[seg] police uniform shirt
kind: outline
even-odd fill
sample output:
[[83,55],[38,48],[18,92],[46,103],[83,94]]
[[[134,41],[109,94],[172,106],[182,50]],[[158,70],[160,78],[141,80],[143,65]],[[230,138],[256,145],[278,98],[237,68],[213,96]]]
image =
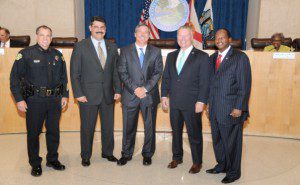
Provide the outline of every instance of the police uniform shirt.
[[[48,89],[52,89],[60,85],[63,85],[63,89],[62,96],[68,98],[69,94],[67,87],[67,76],[66,65],[63,57],[61,53],[57,50],[53,48],[49,48],[45,50],[37,44],[36,45],[28,47],[20,51],[17,56],[13,66],[10,78],[11,91],[17,103],[18,102],[24,100],[20,91],[21,87],[20,84],[21,78],[25,78],[26,82],[37,87],[44,87]],[[39,95],[34,95],[33,97],[29,97],[33,100],[39,100],[44,98],[37,96]],[[56,97],[50,97],[53,98],[58,98]]]

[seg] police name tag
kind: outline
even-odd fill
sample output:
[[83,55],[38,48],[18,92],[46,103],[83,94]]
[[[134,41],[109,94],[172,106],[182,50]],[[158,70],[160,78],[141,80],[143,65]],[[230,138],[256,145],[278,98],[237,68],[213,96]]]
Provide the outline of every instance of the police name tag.
[[283,59],[294,60],[295,58],[295,53],[291,52],[277,52],[273,53],[273,59]]
[[4,53],[5,53],[3,48],[0,48],[0,55],[4,55]]
[[34,60],[34,63],[40,63],[40,60]]

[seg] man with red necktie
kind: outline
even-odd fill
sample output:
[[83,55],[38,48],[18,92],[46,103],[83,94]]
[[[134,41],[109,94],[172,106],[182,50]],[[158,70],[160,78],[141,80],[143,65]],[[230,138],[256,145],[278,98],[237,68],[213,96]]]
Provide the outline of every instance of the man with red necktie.
[[207,170],[206,172],[211,174],[226,173],[225,177],[222,181],[222,183],[230,183],[240,178],[241,174],[241,159],[242,147],[243,125],[244,121],[249,117],[248,103],[250,94],[251,84],[251,69],[249,59],[246,54],[238,50],[233,49],[229,44],[231,39],[230,32],[226,29],[222,28],[217,31],[215,37],[215,43],[219,50],[210,57],[211,61],[211,66],[215,69],[211,79],[208,106],[209,117],[211,125],[213,146],[217,164],[214,168]]

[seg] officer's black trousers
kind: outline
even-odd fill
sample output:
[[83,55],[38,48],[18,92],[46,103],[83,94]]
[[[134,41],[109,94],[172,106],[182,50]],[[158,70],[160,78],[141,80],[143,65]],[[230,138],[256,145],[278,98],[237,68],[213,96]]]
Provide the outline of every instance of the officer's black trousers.
[[61,114],[61,102],[57,100],[54,101],[36,102],[27,101],[27,105],[28,107],[26,115],[27,139],[27,146],[28,150],[29,162],[31,166],[35,167],[41,164],[42,159],[39,155],[39,136],[42,131],[43,122],[45,121],[46,133],[47,155],[47,161],[51,162],[58,160],[58,152],[57,152],[59,144],[60,135],[59,134],[59,121]]

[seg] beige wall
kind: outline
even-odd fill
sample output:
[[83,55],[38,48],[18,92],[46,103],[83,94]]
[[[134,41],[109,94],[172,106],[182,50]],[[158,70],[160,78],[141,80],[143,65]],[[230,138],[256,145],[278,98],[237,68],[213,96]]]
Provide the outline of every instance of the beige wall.
[[0,25],[9,29],[12,35],[31,35],[31,44],[35,44],[35,31],[36,27],[43,24],[47,25],[51,27],[53,31],[53,36],[66,36],[73,37],[75,34],[75,19],[74,0],[0,0],[0,10],[1,14],[0,19]]
[[260,12],[260,8],[261,0],[250,0],[249,2],[248,9],[247,26],[246,33],[247,49],[251,48],[251,39],[255,37],[257,37],[258,33],[259,18]]
[[261,0],[260,18],[259,21],[258,37],[270,37],[273,33],[277,32],[281,32],[287,37],[291,37],[292,39],[296,38],[300,38],[300,15],[299,11],[300,5],[300,0]]

